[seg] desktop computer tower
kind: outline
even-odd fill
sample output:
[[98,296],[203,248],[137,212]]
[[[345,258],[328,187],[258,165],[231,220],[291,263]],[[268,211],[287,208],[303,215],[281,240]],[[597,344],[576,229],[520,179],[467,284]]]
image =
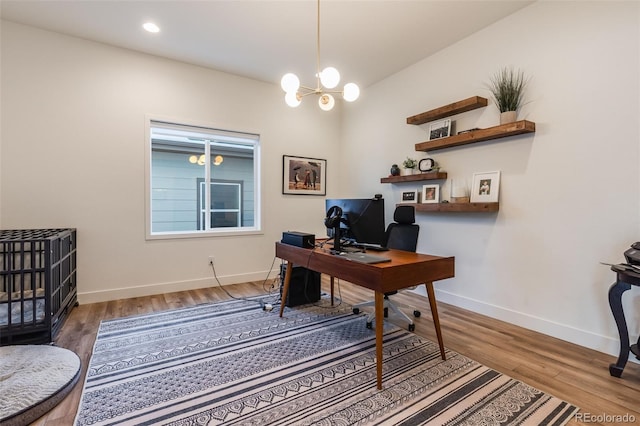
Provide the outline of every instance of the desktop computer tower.
[[[321,274],[310,270],[301,266],[294,266],[293,269],[288,293],[286,301],[283,301],[287,307],[291,307],[305,304],[314,303],[320,300],[321,286]],[[280,274],[281,278],[280,285],[280,294],[282,294],[284,283],[284,279],[288,265],[285,264],[280,266]]]

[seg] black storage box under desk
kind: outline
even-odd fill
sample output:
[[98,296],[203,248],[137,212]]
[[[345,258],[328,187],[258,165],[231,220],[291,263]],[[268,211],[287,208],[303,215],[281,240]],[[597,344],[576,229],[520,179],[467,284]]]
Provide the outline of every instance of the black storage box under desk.
[[[293,266],[292,275],[285,305],[291,307],[305,304],[314,303],[320,300],[321,284],[321,273],[310,270],[301,266]],[[280,270],[281,280],[280,291],[281,297],[283,289],[285,276],[287,268],[287,264],[282,264]]]

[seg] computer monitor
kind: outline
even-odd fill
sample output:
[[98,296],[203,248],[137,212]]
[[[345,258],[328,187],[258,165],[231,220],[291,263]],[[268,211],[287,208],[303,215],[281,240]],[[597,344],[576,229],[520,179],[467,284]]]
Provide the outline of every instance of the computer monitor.
[[[368,198],[366,199],[326,199],[325,206],[327,212],[333,206],[337,206],[341,208],[343,213],[342,218],[344,219],[340,225],[341,241],[348,241],[357,243],[384,244],[385,236],[384,198]],[[334,229],[327,229],[327,236],[334,237]]]

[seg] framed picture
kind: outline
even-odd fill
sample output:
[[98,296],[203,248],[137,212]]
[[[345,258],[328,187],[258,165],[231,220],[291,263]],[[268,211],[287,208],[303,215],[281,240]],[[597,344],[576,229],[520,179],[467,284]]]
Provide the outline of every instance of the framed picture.
[[498,202],[500,183],[500,171],[495,171],[491,172],[474,173],[473,178],[470,197],[470,202]]
[[326,172],[327,162],[323,159],[310,158],[286,155],[283,155],[283,181],[282,194],[310,195],[318,195],[322,196],[326,195]]
[[429,140],[433,140],[451,136],[451,120],[449,119],[433,122],[429,127]]
[[418,203],[418,196],[419,192],[418,190],[414,190],[412,191],[403,191],[401,195],[401,198],[400,203]]
[[439,185],[435,184],[422,185],[422,192],[421,203],[438,203],[440,198],[440,189]]

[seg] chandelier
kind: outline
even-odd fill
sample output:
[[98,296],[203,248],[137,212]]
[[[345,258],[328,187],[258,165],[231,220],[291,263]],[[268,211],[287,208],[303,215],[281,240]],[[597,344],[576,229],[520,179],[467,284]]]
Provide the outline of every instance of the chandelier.
[[333,67],[328,67],[320,72],[320,0],[317,0],[317,45],[316,66],[317,70],[316,77],[316,87],[301,86],[299,78],[294,73],[288,73],[283,76],[281,80],[281,86],[285,93],[285,102],[291,107],[296,107],[300,105],[303,97],[313,94],[319,95],[318,105],[324,111],[330,111],[335,106],[335,100],[332,94],[341,94],[344,100],[350,102],[354,101],[359,97],[360,91],[359,87],[354,83],[347,83],[342,90],[326,90],[336,88],[340,81],[340,75],[337,69]]

